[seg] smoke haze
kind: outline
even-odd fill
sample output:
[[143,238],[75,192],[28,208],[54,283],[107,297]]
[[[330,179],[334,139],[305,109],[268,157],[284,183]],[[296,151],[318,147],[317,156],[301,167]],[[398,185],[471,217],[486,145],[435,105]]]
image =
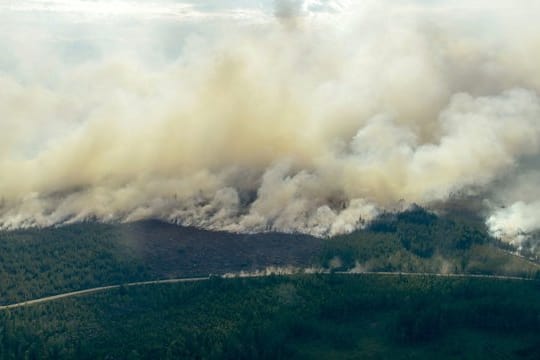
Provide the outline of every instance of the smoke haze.
[[537,63],[540,53],[540,7],[535,1],[431,1],[279,1],[251,6],[229,0],[222,8],[203,1],[198,5],[168,1],[145,3],[145,11],[136,11],[138,3],[97,1],[99,11],[85,9],[85,2],[78,2],[25,0],[13,5],[0,5],[0,126],[0,228],[42,226],[86,220],[127,221],[150,218],[213,229],[243,232],[277,230],[326,236],[353,231],[384,211],[395,211],[414,203],[426,206],[460,196],[485,196],[486,222],[493,233],[510,242],[520,242],[540,227],[539,156],[540,146],[540,69]]

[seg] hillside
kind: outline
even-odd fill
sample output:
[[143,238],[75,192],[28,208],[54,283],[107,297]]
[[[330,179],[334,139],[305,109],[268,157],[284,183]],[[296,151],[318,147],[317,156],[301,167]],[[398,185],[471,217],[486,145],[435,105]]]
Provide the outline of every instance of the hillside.
[[491,237],[480,219],[473,217],[464,217],[462,211],[449,211],[444,215],[438,216],[419,207],[416,207],[404,212],[395,214],[384,214],[369,225],[367,229],[330,239],[324,243],[322,264],[327,267],[334,267],[340,270],[437,273],[500,275],[524,277],[535,277],[539,275],[540,267],[538,263],[519,255],[512,246]]
[[318,267],[334,271],[366,271],[444,273],[463,273],[536,277],[540,269],[538,264],[512,254],[509,247],[492,239],[478,223],[468,223],[448,217],[438,217],[418,207],[403,213],[383,215],[366,229],[329,239],[323,239],[297,234],[238,234],[215,232],[152,221],[123,224],[82,223],[53,228],[0,232],[0,303],[6,304],[64,292],[127,282],[179,277],[217,275],[233,272],[259,270],[268,267]]
[[270,266],[309,266],[320,254],[323,240],[303,235],[277,234],[235,234],[220,232],[213,232],[154,221],[145,221],[128,224],[110,224],[84,223],[52,228],[0,232],[0,303],[5,304],[80,289],[136,281],[215,274],[242,271],[252,271]]
[[[312,275],[276,276],[248,279],[226,279],[215,277],[196,283],[149,285],[118,288],[0,311],[0,358],[79,359],[249,359],[438,358],[512,358],[535,359],[539,356],[540,288],[537,281],[440,277],[425,275],[401,275],[402,272],[505,275],[536,279],[540,273],[539,264],[511,253],[514,249],[490,237],[479,221],[446,215],[438,216],[417,207],[402,213],[384,214],[365,229],[326,240],[297,234],[237,234],[208,231],[153,221],[119,224],[80,223],[60,227],[0,232],[0,304],[8,304],[71,291],[127,282],[260,270],[269,267],[318,268],[326,273]],[[355,274],[362,272],[393,272],[393,275]]]

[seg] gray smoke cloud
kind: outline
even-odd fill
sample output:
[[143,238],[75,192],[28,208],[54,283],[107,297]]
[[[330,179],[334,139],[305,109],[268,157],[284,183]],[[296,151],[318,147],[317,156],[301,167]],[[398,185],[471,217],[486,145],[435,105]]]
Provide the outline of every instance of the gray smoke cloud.
[[277,18],[286,19],[296,18],[305,14],[306,10],[304,1],[300,0],[275,0],[275,9],[274,13]]
[[[428,5],[413,1],[391,2],[276,1],[274,11],[247,10],[215,13],[197,10],[195,6],[170,9],[157,7],[151,18],[134,11],[125,16],[81,18],[80,11],[53,12],[45,23],[35,10],[1,8],[0,46],[11,51],[0,54],[0,228],[53,225],[92,219],[104,221],[129,221],[151,218],[212,229],[245,232],[276,230],[326,236],[349,232],[365,225],[382,211],[394,211],[414,203],[429,207],[460,194],[490,194],[487,199],[488,225],[493,233],[511,242],[522,241],[522,233],[539,229],[540,193],[518,191],[527,187],[534,188],[540,144],[540,71],[536,63],[540,53],[539,6],[532,2],[444,2]],[[283,26],[283,18],[300,18],[302,26]]]

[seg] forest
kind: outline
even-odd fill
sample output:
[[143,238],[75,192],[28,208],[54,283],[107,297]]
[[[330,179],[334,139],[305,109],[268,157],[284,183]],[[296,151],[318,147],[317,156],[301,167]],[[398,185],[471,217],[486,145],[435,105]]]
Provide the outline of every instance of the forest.
[[[346,235],[324,239],[298,234],[237,234],[207,231],[153,221],[122,224],[81,223],[42,229],[35,228],[0,232],[0,306],[71,291],[138,281],[212,275],[208,281],[193,283],[129,286],[17,308],[0,310],[0,359],[232,359],[433,358],[513,358],[536,359],[540,357],[540,267],[536,261],[515,254],[516,249],[489,236],[483,224],[473,219],[434,214],[421,208],[413,208],[402,213],[384,214],[365,228]],[[264,269],[269,266],[316,270],[325,273],[226,279],[219,275]],[[491,278],[443,277],[439,274],[505,275],[522,278],[515,280]],[[394,274],[375,274],[371,272],[389,272]]]
[[89,222],[41,229],[35,228],[12,231],[0,231],[0,305],[8,304],[75,290],[139,281],[196,276],[220,275],[232,272],[261,270],[270,267],[320,268],[329,271],[451,273],[502,275],[535,278],[540,274],[539,263],[511,254],[515,249],[489,236],[482,223],[445,216],[438,216],[421,208],[413,208],[405,212],[396,214],[384,214],[365,228],[349,234],[327,239],[321,239],[300,234],[238,234],[208,231],[152,221],[123,224],[104,224]]
[[535,359],[540,358],[540,284],[534,281],[488,279],[444,278],[431,276],[320,274],[316,275],[272,276],[262,278],[226,279],[216,277],[204,282],[122,288],[87,296],[64,299],[0,312],[0,359],[331,359],[456,359],[512,358]]
[[453,213],[439,216],[419,207],[414,207],[406,211],[395,214],[389,213],[383,214],[364,229],[330,239],[324,243],[320,262],[324,267],[344,271],[349,270],[379,272],[414,272],[427,273],[501,275],[534,278],[540,276],[540,267],[535,259],[518,256],[515,247],[490,236],[483,222],[479,219],[458,217]]

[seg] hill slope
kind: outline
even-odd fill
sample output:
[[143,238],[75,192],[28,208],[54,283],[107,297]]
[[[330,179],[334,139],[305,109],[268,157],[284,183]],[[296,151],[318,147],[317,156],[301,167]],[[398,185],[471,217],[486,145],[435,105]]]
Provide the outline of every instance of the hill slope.
[[12,303],[64,292],[120,283],[178,277],[196,276],[263,269],[267,267],[293,266],[303,268],[311,266],[343,271],[375,271],[488,274],[533,277],[539,273],[540,265],[510,253],[509,248],[489,237],[481,225],[445,217],[438,217],[419,208],[400,214],[384,215],[366,229],[329,239],[320,239],[300,234],[236,234],[208,231],[153,221],[122,224],[83,223],[54,228],[0,232],[0,304]]
[[54,228],[24,230],[0,232],[0,303],[5,304],[80,289],[127,282],[177,277],[217,274],[238,271],[251,271],[271,266],[291,266],[304,267],[310,265],[320,254],[323,240],[303,235],[277,234],[235,234],[220,232],[213,232],[154,221],[145,221],[128,224],[111,224],[83,223]]

